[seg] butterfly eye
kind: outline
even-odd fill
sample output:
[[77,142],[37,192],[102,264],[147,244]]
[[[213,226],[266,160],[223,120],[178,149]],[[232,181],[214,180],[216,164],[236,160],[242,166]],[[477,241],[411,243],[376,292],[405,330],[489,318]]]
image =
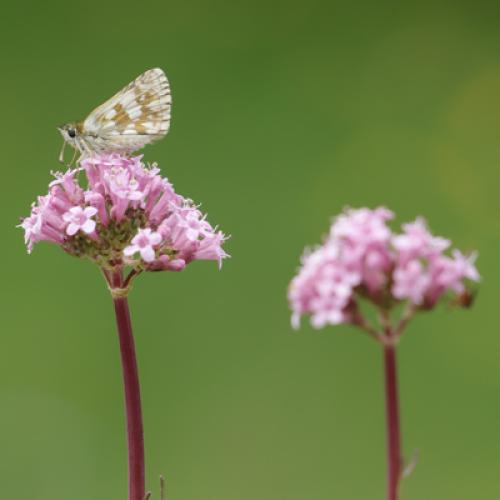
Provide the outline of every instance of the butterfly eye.
[[70,138],[75,138],[76,136],[76,131],[73,129],[68,129],[68,131],[67,132]]

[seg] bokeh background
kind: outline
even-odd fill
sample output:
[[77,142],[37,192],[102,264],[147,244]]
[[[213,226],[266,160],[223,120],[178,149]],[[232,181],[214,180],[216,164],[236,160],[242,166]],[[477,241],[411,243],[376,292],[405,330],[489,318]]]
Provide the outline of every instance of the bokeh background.
[[345,206],[386,205],[398,213],[397,224],[423,214],[435,232],[452,238],[460,249],[480,249],[478,265],[484,278],[476,305],[469,311],[440,310],[414,320],[399,350],[404,449],[408,457],[417,448],[421,459],[414,474],[404,482],[404,500],[438,499],[463,500],[500,498],[500,337],[498,328],[500,287],[500,15],[495,1],[350,2],[338,1],[88,1],[4,2],[0,21],[2,194],[1,202],[2,242],[0,384],[0,498],[43,500],[126,499],[126,468],[121,376],[112,305],[99,271],[87,262],[75,260],[49,244],[40,244],[28,258],[17,223],[38,194],[44,194],[62,142],[55,125],[80,118],[146,69],[160,65],[170,77],[174,100],[172,130],[166,139],[144,151],[147,161],[157,161],[179,192],[202,203],[211,221],[233,236],[226,246],[232,257],[219,273],[214,263],[195,263],[182,273],[144,275],[136,283],[131,302],[140,367],[145,420],[148,484],[156,493],[159,473],[167,475],[169,500],[338,500],[383,499],[385,494],[385,457],[381,351],[375,343],[347,326],[314,331],[305,323],[300,332],[291,331],[285,291],[304,247],[319,242],[333,216]]

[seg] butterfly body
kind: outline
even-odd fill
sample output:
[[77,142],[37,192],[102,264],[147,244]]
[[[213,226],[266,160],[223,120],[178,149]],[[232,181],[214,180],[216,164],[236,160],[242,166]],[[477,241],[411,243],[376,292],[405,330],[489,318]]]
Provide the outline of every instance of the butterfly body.
[[[145,72],[116,94],[89,114],[86,119],[80,122],[72,122],[58,128],[65,141],[84,157],[94,154],[113,153],[129,154],[165,136],[169,129],[171,110],[171,99],[169,83],[163,71],[159,67]],[[64,151],[64,144],[60,157],[61,162]]]

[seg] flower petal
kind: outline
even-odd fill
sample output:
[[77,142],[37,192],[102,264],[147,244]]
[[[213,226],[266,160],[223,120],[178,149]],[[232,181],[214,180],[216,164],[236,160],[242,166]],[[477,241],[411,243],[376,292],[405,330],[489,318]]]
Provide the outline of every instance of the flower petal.
[[147,246],[149,247],[145,247],[140,250],[141,256],[144,261],[149,263],[155,260],[155,252],[151,246]]

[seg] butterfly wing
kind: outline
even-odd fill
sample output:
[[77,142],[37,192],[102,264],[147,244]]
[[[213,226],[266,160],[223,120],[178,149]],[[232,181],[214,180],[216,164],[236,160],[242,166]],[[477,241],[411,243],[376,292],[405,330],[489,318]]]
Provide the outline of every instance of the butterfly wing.
[[169,129],[171,113],[171,99],[169,83],[162,69],[156,68],[147,71],[138,77],[114,96],[90,113],[83,123],[83,135],[89,149],[96,152],[132,152],[166,135]]

